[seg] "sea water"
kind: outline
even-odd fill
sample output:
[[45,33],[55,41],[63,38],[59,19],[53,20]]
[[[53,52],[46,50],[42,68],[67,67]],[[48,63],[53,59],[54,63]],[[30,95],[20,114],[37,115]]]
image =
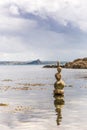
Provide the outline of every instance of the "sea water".
[[[24,65],[26,66],[20,65],[11,66],[13,65],[6,66],[2,65],[1,67],[0,65],[0,129],[7,130],[59,130],[87,130],[87,78],[87,70],[85,69],[62,69],[62,79],[65,81],[66,85],[64,89],[64,94],[63,101],[64,99],[64,104],[56,106],[55,105],[55,98],[53,94],[55,80],[55,74],[58,70],[51,68],[47,69],[40,65]],[[56,111],[56,107],[60,107],[60,111]]]

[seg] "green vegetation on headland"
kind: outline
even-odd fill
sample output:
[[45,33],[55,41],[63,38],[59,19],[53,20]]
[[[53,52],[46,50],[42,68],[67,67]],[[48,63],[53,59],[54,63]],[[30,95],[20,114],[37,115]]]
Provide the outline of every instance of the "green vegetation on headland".
[[[63,68],[68,68],[81,69],[87,69],[87,58],[81,58],[77,59],[73,60],[75,61],[65,63],[64,65],[61,64],[60,66]],[[58,66],[56,65],[48,65],[44,66],[44,68],[56,68]]]

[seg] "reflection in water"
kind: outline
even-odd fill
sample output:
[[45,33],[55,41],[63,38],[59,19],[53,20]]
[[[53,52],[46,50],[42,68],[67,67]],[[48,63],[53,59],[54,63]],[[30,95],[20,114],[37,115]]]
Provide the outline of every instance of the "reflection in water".
[[57,120],[57,125],[60,125],[60,123],[62,120],[62,107],[63,107],[65,102],[64,99],[64,95],[54,95],[55,101],[54,99],[54,104],[56,109],[55,110],[57,113],[57,119],[56,122]]

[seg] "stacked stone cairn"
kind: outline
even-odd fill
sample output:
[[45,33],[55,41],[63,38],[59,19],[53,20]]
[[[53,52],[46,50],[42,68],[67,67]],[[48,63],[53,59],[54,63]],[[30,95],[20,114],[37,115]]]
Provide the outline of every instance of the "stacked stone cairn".
[[57,66],[57,71],[58,71],[55,75],[56,80],[57,80],[54,85],[54,89],[55,87],[54,92],[54,99],[55,97],[54,104],[56,109],[55,110],[57,113],[57,120],[56,118],[57,125],[61,125],[60,124],[62,120],[62,107],[63,107],[65,103],[64,98],[64,88],[65,84],[63,80],[62,79],[61,72],[62,68],[60,66],[58,61]]
[[63,80],[60,78],[62,78],[61,73],[62,68],[60,66],[58,61],[57,66],[57,71],[58,71],[55,75],[56,80],[57,80],[54,85],[54,89],[55,87],[54,91],[54,95],[64,95],[64,88],[65,84]]

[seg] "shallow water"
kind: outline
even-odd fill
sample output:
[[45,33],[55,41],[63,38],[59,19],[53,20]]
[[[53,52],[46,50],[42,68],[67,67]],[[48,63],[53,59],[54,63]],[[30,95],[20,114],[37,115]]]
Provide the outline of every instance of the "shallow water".
[[[42,68],[42,66],[0,66],[0,127],[4,130],[36,130],[34,129],[41,130],[71,130],[87,130],[86,119],[87,121],[87,103],[86,105],[87,97],[87,70],[71,69],[63,69],[62,72],[62,77],[66,84],[66,87],[64,88],[65,94],[64,92],[64,97],[53,97],[53,92],[54,88],[55,78],[56,69],[50,69]],[[60,104],[58,102],[60,98],[64,101]]]

